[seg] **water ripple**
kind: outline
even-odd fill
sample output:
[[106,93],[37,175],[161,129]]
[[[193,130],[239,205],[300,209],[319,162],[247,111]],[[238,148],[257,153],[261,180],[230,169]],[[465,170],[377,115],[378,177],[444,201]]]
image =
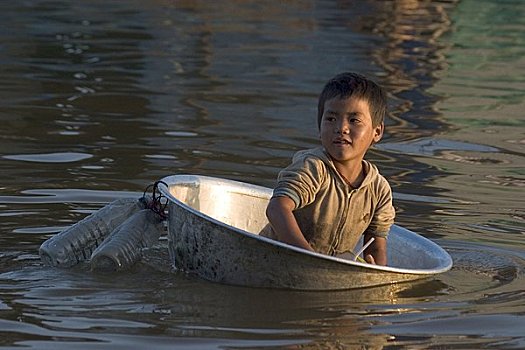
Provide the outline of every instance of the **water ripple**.
[[3,158],[11,160],[31,162],[50,163],[66,163],[75,162],[91,158],[93,157],[93,155],[84,153],[70,152],[60,152],[56,153],[30,154],[25,154],[5,155],[1,157]]

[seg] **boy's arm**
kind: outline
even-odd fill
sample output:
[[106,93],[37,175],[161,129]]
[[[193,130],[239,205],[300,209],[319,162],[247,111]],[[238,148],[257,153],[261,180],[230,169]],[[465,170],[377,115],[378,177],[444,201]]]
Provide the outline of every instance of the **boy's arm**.
[[364,243],[368,242],[371,238],[375,238],[373,242],[364,252],[365,259],[368,263],[386,266],[387,264],[387,239],[384,237],[378,237],[371,234],[365,233],[364,238]]
[[266,214],[271,225],[277,236],[279,241],[311,251],[315,251],[306,240],[293,214],[293,209],[295,208],[295,204],[292,199],[284,196],[279,197],[273,197],[270,201],[266,210]]

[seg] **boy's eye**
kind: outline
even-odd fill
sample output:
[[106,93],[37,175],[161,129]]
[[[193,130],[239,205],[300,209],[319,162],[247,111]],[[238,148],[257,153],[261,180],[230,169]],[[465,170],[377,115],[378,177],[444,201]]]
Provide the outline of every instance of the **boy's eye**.
[[327,114],[324,119],[327,121],[331,122],[336,120],[336,119],[335,115],[331,114]]
[[348,119],[350,123],[358,123],[362,120],[358,117],[360,116],[356,114],[357,115],[350,115]]

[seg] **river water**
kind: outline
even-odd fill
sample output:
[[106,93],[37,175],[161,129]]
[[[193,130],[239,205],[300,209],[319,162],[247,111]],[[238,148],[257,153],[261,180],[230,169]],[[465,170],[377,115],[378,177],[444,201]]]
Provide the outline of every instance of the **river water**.
[[[107,1],[25,0],[1,3],[0,90],[0,347],[47,349],[134,349],[373,348],[525,348],[525,77],[525,2],[519,0],[405,1],[304,1],[272,2],[242,1]],[[297,150],[318,145],[315,121],[317,96],[326,79],[345,69],[361,72],[380,82],[390,92],[390,111],[384,139],[367,155],[389,180],[394,189],[397,223],[430,238],[449,251],[455,262],[452,270],[428,280],[382,287],[334,292],[305,292],[244,288],[209,283],[170,270],[166,263],[139,263],[129,271],[111,275],[95,274],[82,265],[68,270],[42,266],[37,253],[40,243],[116,198],[140,196],[147,185],[169,174],[192,173],[223,177],[272,187],[277,173]]]

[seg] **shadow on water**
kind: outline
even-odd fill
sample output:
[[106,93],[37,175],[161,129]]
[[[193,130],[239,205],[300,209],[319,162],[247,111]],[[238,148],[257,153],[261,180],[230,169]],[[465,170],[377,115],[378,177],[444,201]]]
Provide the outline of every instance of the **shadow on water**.
[[[104,340],[97,335],[104,329],[113,333],[128,332],[127,327],[140,329],[140,335],[157,334],[167,337],[230,338],[259,336],[264,335],[265,340],[302,342],[314,336],[324,328],[331,328],[330,323],[345,319],[340,333],[352,330],[353,337],[366,338],[364,331],[368,328],[367,318],[374,304],[395,306],[399,301],[400,295],[404,293],[410,298],[418,297],[422,289],[426,298],[430,295],[438,295],[445,285],[436,281],[425,281],[356,290],[322,293],[235,287],[204,282],[177,272],[161,273],[147,265],[138,265],[128,272],[110,275],[95,274],[88,271],[84,265],[67,270],[44,268],[38,264],[18,270],[3,272],[0,277],[4,289],[10,282],[15,282],[11,290],[6,292],[2,310],[7,313],[21,314],[24,322],[33,323],[31,319],[38,320],[42,328],[37,334],[61,337],[73,342],[77,341],[75,332],[82,330],[88,331],[82,338]],[[17,333],[26,333],[22,328]]]
[[[10,344],[40,346],[49,341],[69,346],[105,343],[111,347],[133,342],[137,347],[153,340],[161,347],[166,346],[167,339],[175,339],[181,348],[188,345],[205,346],[212,338],[215,345],[242,347],[299,345],[316,347],[336,344],[378,346],[428,341],[420,324],[450,322],[470,310],[488,312],[497,304],[499,308],[513,308],[520,305],[523,295],[514,285],[523,284],[525,257],[494,250],[487,254],[488,247],[457,244],[449,248],[455,261],[454,269],[438,277],[400,284],[353,290],[325,292],[308,292],[237,287],[205,282],[180,272],[168,271],[169,266],[160,267],[154,259],[138,264],[128,271],[116,274],[99,274],[91,272],[85,264],[69,269],[44,268],[35,256],[25,258],[25,267],[20,267],[21,256],[13,254],[0,257],[2,298],[0,308],[5,320],[0,323],[5,331],[10,330]],[[511,327],[504,332],[508,337],[520,337],[520,332]],[[24,326],[15,328],[8,315],[14,315]],[[482,336],[490,330],[481,325],[477,335]]]

